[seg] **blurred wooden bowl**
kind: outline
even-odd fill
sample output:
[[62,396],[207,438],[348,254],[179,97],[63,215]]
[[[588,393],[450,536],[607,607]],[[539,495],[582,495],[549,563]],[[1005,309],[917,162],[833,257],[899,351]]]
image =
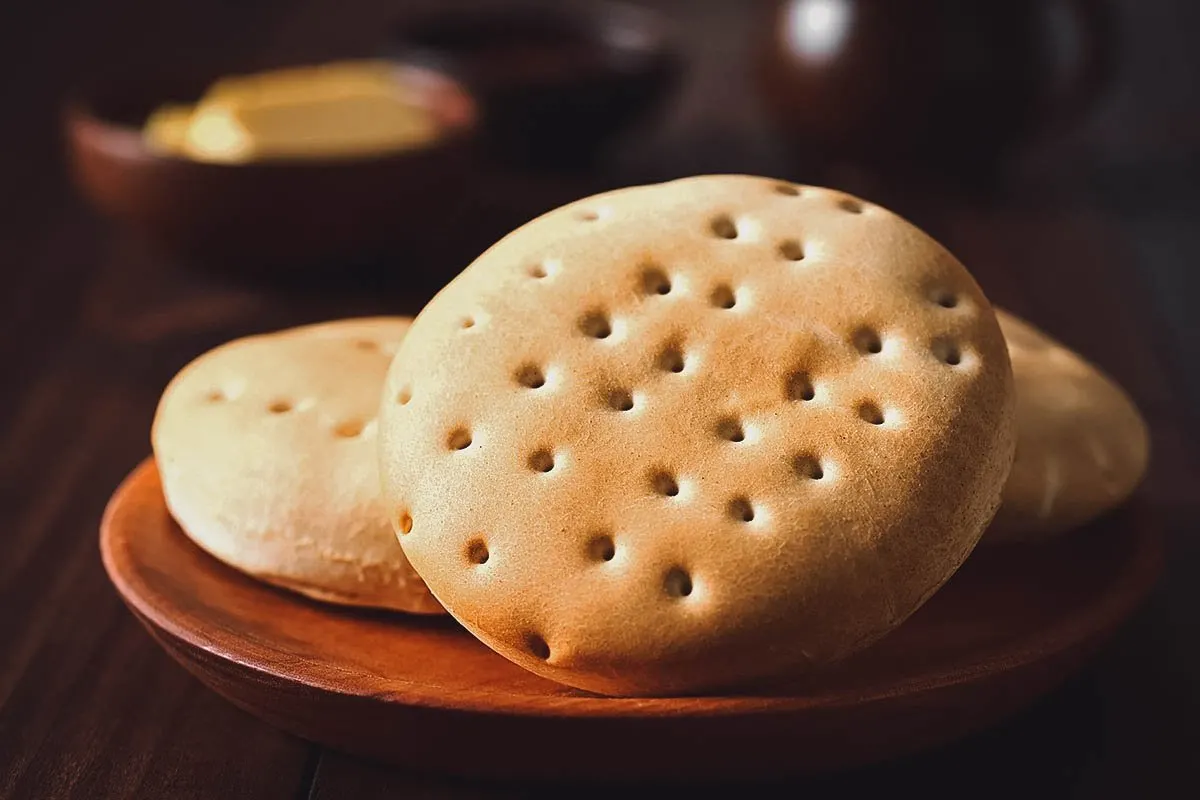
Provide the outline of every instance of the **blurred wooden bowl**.
[[422,105],[434,115],[444,133],[430,145],[385,155],[353,158],[264,161],[232,165],[201,162],[154,152],[143,140],[141,128],[150,112],[165,102],[195,102],[211,82],[226,73],[216,70],[187,75],[146,74],[141,80],[112,79],[78,92],[67,103],[64,116],[71,172],[82,193],[106,215],[139,232],[175,256],[228,270],[264,272],[343,265],[435,244],[432,238],[446,235],[455,212],[469,191],[477,117],[476,103],[457,80],[427,68],[400,64]]
[[400,60],[427,65],[460,78],[480,102],[488,153],[502,163],[527,168],[583,167],[593,162],[603,149],[661,105],[678,83],[682,66],[666,18],[650,9],[622,3],[597,1],[564,3],[548,0],[520,0],[502,6],[457,3],[399,21],[392,31],[393,51]]

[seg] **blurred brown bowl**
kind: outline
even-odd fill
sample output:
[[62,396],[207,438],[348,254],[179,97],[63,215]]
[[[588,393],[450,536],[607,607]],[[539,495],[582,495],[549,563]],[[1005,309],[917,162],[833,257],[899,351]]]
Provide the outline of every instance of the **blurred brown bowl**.
[[477,98],[483,110],[483,137],[490,157],[513,168],[557,171],[587,168],[637,125],[645,123],[674,91],[684,71],[673,26],[666,15],[644,6],[606,0],[510,0],[502,5],[460,0],[404,16],[391,29],[392,52],[405,62],[423,64],[460,78]]
[[475,102],[458,81],[434,70],[402,64],[420,102],[438,121],[443,135],[430,145],[380,156],[314,160],[264,161],[233,165],[201,162],[155,152],[144,143],[141,128],[150,112],[165,102],[194,102],[221,72],[108,81],[78,93],[66,104],[65,123],[72,174],[81,191],[100,210],[183,260],[240,272],[268,272],[368,262],[381,256],[437,246],[436,237],[452,235],[453,220],[469,190],[478,113]]

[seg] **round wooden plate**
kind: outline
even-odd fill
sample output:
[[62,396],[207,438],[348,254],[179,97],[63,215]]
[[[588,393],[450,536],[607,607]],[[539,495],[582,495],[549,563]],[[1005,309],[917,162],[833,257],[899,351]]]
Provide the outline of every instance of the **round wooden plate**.
[[738,695],[623,700],[590,695],[538,678],[496,655],[447,618],[429,619],[327,607],[256,582],[218,562],[192,544],[167,514],[155,465],[148,459],[116,490],[101,525],[101,550],[107,571],[124,600],[168,653],[215,691],[273,725],[331,747],[415,768],[489,777],[756,777],[845,767],[909,753],[993,724],[1057,685],[1129,614],[1154,582],[1161,562],[1160,539],[1143,513],[1130,509],[1049,546],[979,549],[953,580],[901,628],[875,646],[826,672]]

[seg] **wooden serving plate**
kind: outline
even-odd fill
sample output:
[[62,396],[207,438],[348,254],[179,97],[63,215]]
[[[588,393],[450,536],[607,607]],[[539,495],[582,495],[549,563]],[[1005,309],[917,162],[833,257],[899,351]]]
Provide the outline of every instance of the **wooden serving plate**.
[[452,621],[330,608],[255,582],[218,562],[192,544],[167,514],[154,461],[146,460],[129,476],[110,501],[101,528],[101,551],[108,574],[129,607],[173,657],[215,691],[271,724],[327,746],[418,769],[488,777],[588,778],[765,776],[841,768],[910,753],[985,727],[1019,710],[1066,678],[1127,617],[1154,582],[1161,563],[1160,536],[1136,506],[1066,539],[1041,547],[980,548],[947,586],[906,624],[876,646],[824,673],[742,695],[621,700],[591,695],[535,677],[490,651]]

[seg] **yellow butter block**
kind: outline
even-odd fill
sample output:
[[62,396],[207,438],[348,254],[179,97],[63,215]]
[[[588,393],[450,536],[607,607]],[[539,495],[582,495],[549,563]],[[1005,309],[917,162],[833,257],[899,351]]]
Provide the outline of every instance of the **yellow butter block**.
[[428,111],[412,102],[411,95],[395,66],[385,61],[358,61],[293,68],[252,75],[230,76],[214,83],[194,108],[164,107],[150,116],[143,132],[154,148],[197,160],[240,164],[251,160],[354,157],[379,154],[422,146],[437,137],[437,125]]
[[155,110],[148,118],[143,128],[144,139],[154,149],[162,152],[177,153],[181,150],[191,121],[193,107],[186,105],[165,105]]

